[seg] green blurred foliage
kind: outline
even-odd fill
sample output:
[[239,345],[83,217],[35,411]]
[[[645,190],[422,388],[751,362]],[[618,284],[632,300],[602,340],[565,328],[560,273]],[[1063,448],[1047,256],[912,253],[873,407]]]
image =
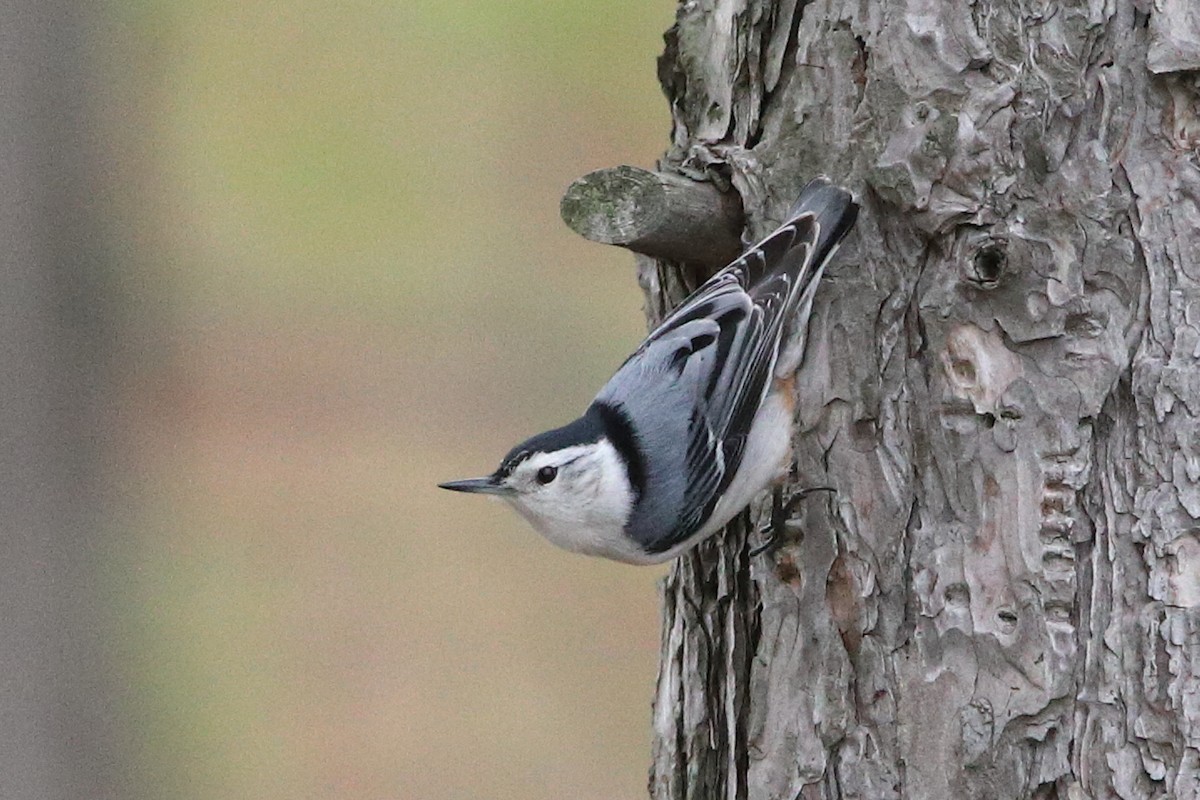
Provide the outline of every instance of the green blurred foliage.
[[644,330],[629,255],[581,242],[558,221],[557,202],[569,180],[602,165],[652,162],[666,143],[669,120],[654,78],[654,61],[672,14],[671,2],[544,2],[258,3],[109,0],[96,23],[97,56],[110,93],[96,102],[105,130],[98,194],[110,216],[125,337],[117,360],[111,584],[117,620],[113,648],[127,716],[132,796],[186,798],[642,797],[657,642],[655,573],[554,552],[502,507],[435,491],[436,480],[489,470],[510,443],[576,415]]

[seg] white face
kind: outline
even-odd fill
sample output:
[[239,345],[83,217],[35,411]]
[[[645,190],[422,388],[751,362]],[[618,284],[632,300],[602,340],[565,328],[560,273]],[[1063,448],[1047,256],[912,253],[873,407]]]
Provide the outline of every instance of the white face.
[[612,445],[605,438],[597,442],[574,446],[547,453],[535,453],[522,461],[503,482],[511,491],[503,497],[544,536],[555,544],[570,550],[629,561],[637,559],[637,549],[625,538],[624,529],[634,499],[623,464]]

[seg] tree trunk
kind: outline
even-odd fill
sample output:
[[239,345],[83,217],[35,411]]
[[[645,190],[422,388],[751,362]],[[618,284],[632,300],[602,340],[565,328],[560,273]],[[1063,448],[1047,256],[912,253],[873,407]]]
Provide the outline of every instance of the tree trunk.
[[[656,741],[650,791],[655,798],[1200,798],[1200,167],[1200,13],[1192,0],[890,0],[697,0],[681,4],[659,70],[674,116],[673,145],[660,168],[737,191],[753,238],[779,220],[807,178],[824,173],[857,193],[864,211],[818,293],[799,393],[793,488],[835,487],[804,502],[781,546],[768,556],[747,556],[764,508],[678,562],[665,582],[663,652],[654,713]],[[652,317],[659,315],[701,277],[696,266],[638,256]]]

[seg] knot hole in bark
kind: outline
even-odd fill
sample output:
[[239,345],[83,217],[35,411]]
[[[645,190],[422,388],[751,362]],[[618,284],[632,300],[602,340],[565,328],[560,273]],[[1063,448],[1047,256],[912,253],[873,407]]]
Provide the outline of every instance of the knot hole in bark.
[[998,285],[1007,261],[1006,250],[1003,243],[994,241],[985,244],[977,250],[972,260],[969,277],[970,281],[980,288],[991,289]]

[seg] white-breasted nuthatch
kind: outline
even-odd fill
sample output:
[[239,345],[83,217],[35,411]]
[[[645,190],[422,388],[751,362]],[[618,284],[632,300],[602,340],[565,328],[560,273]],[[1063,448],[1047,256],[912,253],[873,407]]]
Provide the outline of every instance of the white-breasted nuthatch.
[[722,528],[763,490],[785,475],[790,459],[795,392],[794,377],[802,359],[815,288],[839,242],[853,225],[859,209],[849,193],[819,178],[804,188],[787,222],[710,279],[676,308],[610,378],[582,417],[561,428],[536,435],[511,450],[494,473],[486,477],[442,483],[440,488],[500,496],[550,541],[567,549],[636,564],[658,563],[670,559]]

